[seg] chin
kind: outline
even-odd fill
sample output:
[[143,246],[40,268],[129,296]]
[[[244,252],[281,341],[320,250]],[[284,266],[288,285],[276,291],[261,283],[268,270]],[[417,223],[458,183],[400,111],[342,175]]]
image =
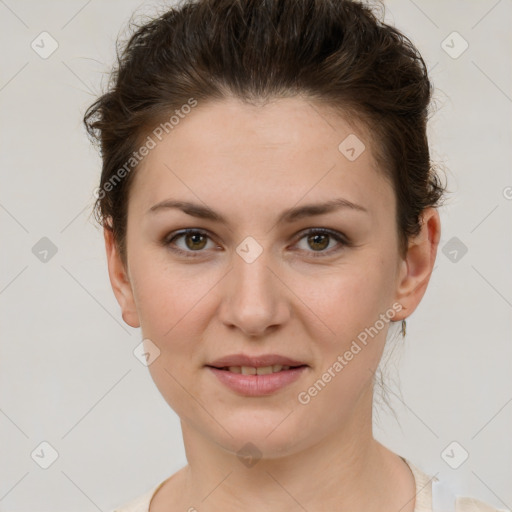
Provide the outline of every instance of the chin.
[[229,421],[225,420],[221,423],[231,436],[222,429],[213,434],[216,442],[226,450],[243,456],[244,451],[255,452],[255,456],[271,459],[290,455],[300,450],[304,439],[311,438],[297,422],[296,418],[286,418],[287,413],[281,409],[272,413],[261,411],[253,413],[242,413],[233,415]]

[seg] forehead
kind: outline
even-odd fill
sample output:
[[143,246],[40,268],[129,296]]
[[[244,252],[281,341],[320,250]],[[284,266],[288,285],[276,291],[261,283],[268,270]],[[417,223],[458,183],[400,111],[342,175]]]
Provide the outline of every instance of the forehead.
[[340,195],[353,202],[373,208],[375,215],[379,207],[389,206],[392,193],[390,186],[376,166],[372,153],[372,145],[364,129],[351,124],[347,119],[305,99],[296,97],[276,100],[261,106],[252,105],[233,99],[198,104],[170,130],[160,135],[161,140],[150,134],[156,144],[136,170],[130,193],[130,209],[141,213],[169,196],[211,202],[220,207],[228,203],[242,207],[259,201],[260,205],[295,204],[303,198],[308,202],[328,199]]

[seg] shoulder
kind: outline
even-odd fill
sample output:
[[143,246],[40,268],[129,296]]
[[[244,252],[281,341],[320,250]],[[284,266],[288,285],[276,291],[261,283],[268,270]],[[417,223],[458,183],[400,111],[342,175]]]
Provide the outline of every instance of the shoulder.
[[132,500],[120,507],[118,507],[108,512],[149,512],[150,505],[154,497],[162,486],[177,476],[184,468],[182,469],[178,471],[159,483],[148,490],[143,494]]
[[152,488],[141,495],[125,504],[110,511],[111,512],[148,512],[150,503],[153,496],[163,483],[163,482]]
[[507,509],[498,509],[486,503],[471,497],[465,497],[457,496],[455,504],[455,512],[512,512]]
[[484,502],[472,497],[458,496],[447,482],[440,481],[436,476],[432,476],[424,472],[408,460],[404,458],[403,459],[410,467],[415,479],[416,485],[416,504],[414,512],[512,512],[511,510],[503,508],[496,508]]

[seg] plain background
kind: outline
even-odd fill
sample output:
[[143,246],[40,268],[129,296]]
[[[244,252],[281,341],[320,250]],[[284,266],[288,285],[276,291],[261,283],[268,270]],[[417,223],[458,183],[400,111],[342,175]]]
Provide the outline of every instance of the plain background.
[[[90,215],[101,166],[99,155],[87,140],[81,119],[86,108],[101,92],[114,59],[115,40],[135,10],[139,15],[161,13],[164,3],[120,0],[24,1],[0,0],[2,60],[0,68],[1,158],[0,220],[2,231],[0,294],[2,340],[0,362],[0,511],[107,511],[147,491],[186,464],[178,418],[162,399],[147,370],[132,353],[141,340],[140,332],[124,324],[108,280],[102,234]],[[511,117],[512,109],[511,34],[512,4],[511,0],[451,1],[394,0],[387,2],[387,18],[410,37],[426,59],[436,90],[436,111],[429,128],[433,159],[445,166],[451,195],[448,204],[441,209],[442,237],[434,273],[422,303],[408,320],[407,337],[402,344],[390,329],[390,342],[399,343],[395,363],[388,367],[389,396],[399,421],[386,408],[379,410],[374,433],[381,442],[448,484],[455,493],[477,497],[497,507],[512,509],[512,228]],[[45,30],[59,43],[56,51],[44,60],[30,45]],[[458,443],[451,459],[461,457],[461,446],[470,456],[458,469],[452,469],[441,455],[453,440]],[[59,455],[51,466],[43,470],[31,454],[52,453],[42,442],[48,442]],[[57,252],[41,262],[38,251],[43,237],[50,239]],[[470,46],[455,58],[466,42]]]

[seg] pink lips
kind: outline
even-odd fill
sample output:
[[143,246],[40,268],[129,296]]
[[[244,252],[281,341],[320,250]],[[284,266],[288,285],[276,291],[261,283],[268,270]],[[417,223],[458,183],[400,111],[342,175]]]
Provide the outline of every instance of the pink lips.
[[227,370],[222,370],[208,366],[208,368],[221,382],[234,391],[247,396],[261,396],[271,394],[291,383],[299,378],[302,373],[306,370],[307,366],[300,366],[302,367],[292,368],[275,373],[262,375],[246,375],[234,373]]
[[261,367],[274,365],[293,366],[297,366],[306,365],[306,363],[276,354],[266,354],[258,356],[250,356],[243,354],[234,354],[217,359],[206,365],[219,368],[233,366]]
[[[245,396],[262,396],[271,394],[283,388],[298,379],[300,376],[308,367],[305,363],[283,356],[272,354],[251,357],[244,354],[234,354],[214,361],[206,366],[219,380],[222,383],[234,391]],[[240,367],[244,366],[256,368],[270,366],[274,365],[290,366],[289,369],[273,373],[260,375],[246,375],[239,373],[230,372],[227,368],[231,366]]]

